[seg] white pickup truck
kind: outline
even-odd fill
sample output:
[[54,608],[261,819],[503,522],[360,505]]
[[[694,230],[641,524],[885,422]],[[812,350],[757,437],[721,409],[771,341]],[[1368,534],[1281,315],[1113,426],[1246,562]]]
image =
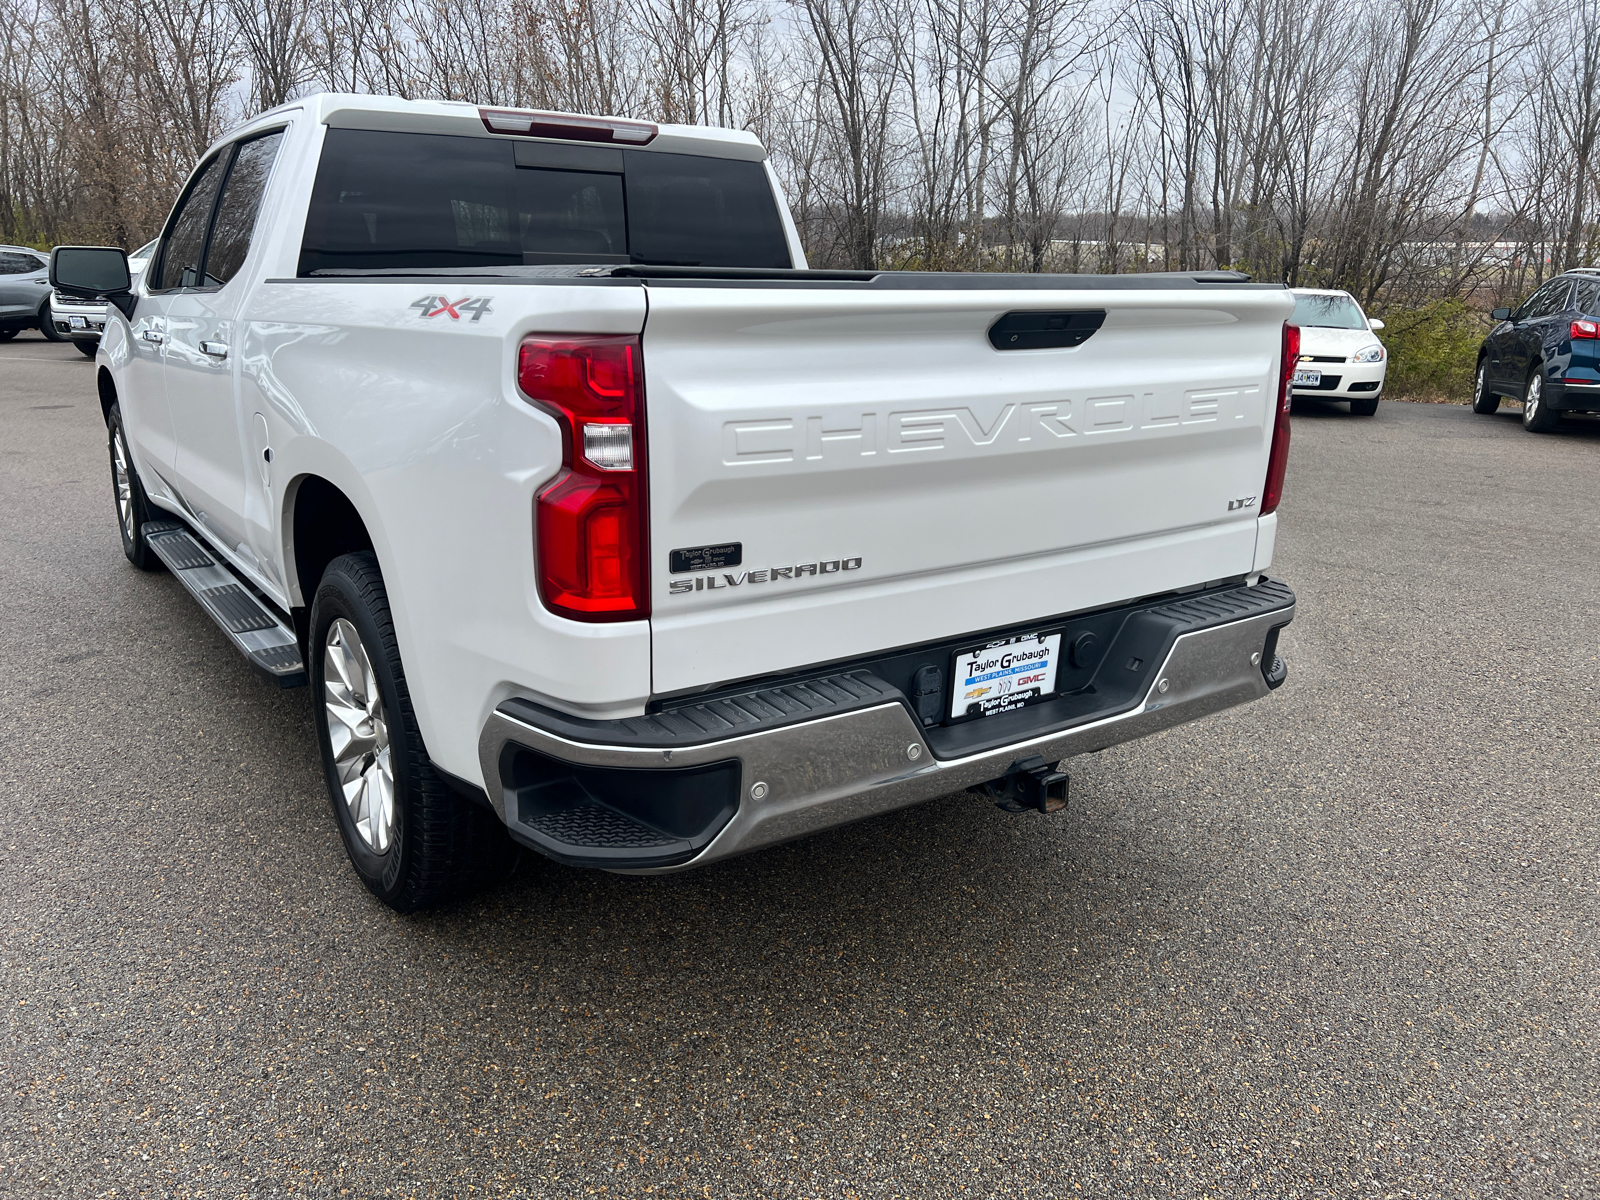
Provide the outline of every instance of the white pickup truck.
[[677,871],[970,787],[1011,808],[1059,809],[1066,799],[1061,761],[1264,696],[1286,676],[1276,641],[1295,610],[1291,590],[1268,577],[1288,442],[1288,382],[1298,354],[1291,293],[1225,272],[1101,277],[810,271],[760,142],[737,131],[361,96],[317,95],[271,110],[228,135],[195,169],[136,284],[119,249],[58,247],[51,265],[56,288],[112,305],[96,363],[125,554],[139,568],[169,568],[255,666],[285,687],[310,682],[333,809],[354,867],[375,894],[402,911],[434,903],[490,875],[516,842],[561,862],[629,872]]

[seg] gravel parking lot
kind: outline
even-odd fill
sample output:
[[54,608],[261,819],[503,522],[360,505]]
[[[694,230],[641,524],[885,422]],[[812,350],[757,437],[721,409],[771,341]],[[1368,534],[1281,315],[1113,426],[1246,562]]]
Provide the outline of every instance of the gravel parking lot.
[[1269,1196],[1595,1196],[1600,1187],[1596,900],[1600,669],[1600,425],[1543,438],[1461,407],[1385,403],[1371,420],[1314,401],[1298,409],[1275,571],[1299,592],[1299,617],[1283,638],[1289,684],[1259,704],[1074,762],[1072,808],[1061,817],[1009,816],[965,794],[680,877],[624,879],[527,860],[507,886],[443,912],[403,919],[370,898],[347,865],[320,780],[308,696],[262,684],[169,576],[134,572],[118,548],[92,364],[31,334],[0,347],[0,1006],[0,1194],[11,1196]]

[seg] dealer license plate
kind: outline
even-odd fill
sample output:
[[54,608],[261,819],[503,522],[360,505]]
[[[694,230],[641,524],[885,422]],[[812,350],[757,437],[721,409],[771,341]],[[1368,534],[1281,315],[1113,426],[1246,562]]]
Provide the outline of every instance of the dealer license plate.
[[952,674],[954,683],[950,716],[952,720],[984,716],[1013,710],[1050,698],[1055,694],[1057,667],[1060,652],[1061,632],[1032,634],[994,641],[982,647],[956,654]]
[[1319,386],[1322,378],[1320,370],[1306,369],[1295,369],[1292,382],[1294,386]]
[[82,316],[73,315],[69,317],[69,327],[73,329],[86,330],[88,327],[86,318]]

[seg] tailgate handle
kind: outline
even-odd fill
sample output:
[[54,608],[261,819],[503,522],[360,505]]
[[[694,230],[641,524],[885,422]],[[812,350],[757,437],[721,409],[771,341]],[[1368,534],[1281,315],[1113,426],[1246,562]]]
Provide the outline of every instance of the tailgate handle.
[[1000,351],[1074,347],[1082,344],[1100,328],[1106,317],[1105,309],[1049,312],[1013,312],[1005,314],[989,328],[988,337],[992,347]]

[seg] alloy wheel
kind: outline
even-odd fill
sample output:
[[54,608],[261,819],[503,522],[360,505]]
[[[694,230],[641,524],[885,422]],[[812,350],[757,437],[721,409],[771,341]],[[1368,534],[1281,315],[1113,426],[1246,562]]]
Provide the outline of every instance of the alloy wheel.
[[330,742],[341,791],[357,834],[372,852],[383,855],[393,843],[395,832],[394,778],[388,729],[378,684],[368,655],[353,624],[340,617],[329,626],[324,645],[324,701]]
[[1530,379],[1525,393],[1523,419],[1524,425],[1530,425],[1538,418],[1539,410],[1542,400],[1542,373],[1535,373]]
[[112,438],[112,461],[115,492],[120,524],[125,540],[131,544],[135,537],[132,489],[128,456],[120,423],[115,427]]
[[1475,375],[1475,384],[1472,400],[1472,404],[1475,410],[1481,405],[1485,386],[1485,368],[1481,363]]

